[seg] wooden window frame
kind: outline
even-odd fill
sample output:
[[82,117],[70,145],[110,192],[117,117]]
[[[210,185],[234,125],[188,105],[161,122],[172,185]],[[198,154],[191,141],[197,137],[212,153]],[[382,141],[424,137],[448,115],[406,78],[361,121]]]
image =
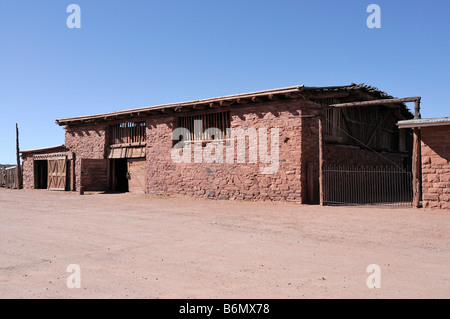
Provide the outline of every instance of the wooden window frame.
[[109,130],[110,128],[109,145],[111,147],[117,147],[125,145],[128,146],[140,146],[146,144],[146,122],[144,121],[135,122],[131,121],[110,125]]
[[[223,111],[221,112],[207,113],[203,113],[192,115],[182,116],[178,117],[178,127],[185,128],[189,130],[189,139],[185,140],[185,142],[196,143],[200,143],[204,144],[206,143],[216,141],[214,142],[227,140],[227,131],[231,126],[231,116],[230,111]],[[206,131],[211,128],[216,128],[220,130],[220,136],[208,135]],[[202,120],[202,127],[201,132],[196,132],[200,128],[195,126],[195,120]]]

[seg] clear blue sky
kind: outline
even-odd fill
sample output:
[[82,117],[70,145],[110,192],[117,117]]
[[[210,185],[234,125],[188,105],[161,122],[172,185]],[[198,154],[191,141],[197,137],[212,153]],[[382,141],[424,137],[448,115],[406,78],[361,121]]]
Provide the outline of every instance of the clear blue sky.
[[[345,85],[355,82],[373,85],[396,97],[422,96],[422,117],[450,116],[450,104],[447,93],[450,86],[450,0],[409,1],[353,0],[331,1],[254,1],[242,0],[174,1],[38,0],[0,0],[0,163],[15,163],[15,122],[19,123],[21,150],[64,144],[64,130],[53,122],[58,118],[99,113],[301,84],[310,86]],[[73,2],[81,7],[81,29],[68,29],[66,7]],[[366,7],[373,2],[381,7],[381,29],[368,29]]]

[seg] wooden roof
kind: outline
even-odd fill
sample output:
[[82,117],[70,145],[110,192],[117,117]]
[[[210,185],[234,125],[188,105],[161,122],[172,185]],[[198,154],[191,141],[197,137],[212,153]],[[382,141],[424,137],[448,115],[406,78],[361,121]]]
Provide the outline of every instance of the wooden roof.
[[48,147],[35,149],[27,150],[21,150],[20,153],[23,154],[42,153],[46,153],[58,151],[62,150],[66,150],[66,148],[64,144],[62,145],[60,145]]
[[[350,101],[361,101],[379,99],[392,99],[393,97],[382,91],[376,88],[362,84],[353,84],[345,86],[311,87],[300,85],[268,90],[252,92],[184,102],[174,103],[131,109],[120,111],[100,114],[57,119],[57,125],[72,125],[93,123],[103,121],[122,119],[132,119],[140,117],[161,114],[187,112],[198,110],[214,109],[232,106],[238,107],[245,104],[256,103],[267,101],[292,99],[317,100],[329,98],[346,98]],[[410,113],[404,103],[399,103],[399,107],[403,109],[404,117],[409,118]]]

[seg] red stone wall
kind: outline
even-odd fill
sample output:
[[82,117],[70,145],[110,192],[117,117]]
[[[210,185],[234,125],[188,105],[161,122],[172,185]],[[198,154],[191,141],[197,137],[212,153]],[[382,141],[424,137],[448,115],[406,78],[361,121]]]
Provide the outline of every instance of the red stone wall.
[[34,166],[33,155],[31,154],[29,155],[22,155],[23,173],[23,188],[26,189],[34,189]]
[[441,127],[429,127],[421,129],[422,142],[421,146],[422,158],[422,178],[423,200],[423,206],[427,208],[433,208],[450,209],[450,126],[443,126]]
[[[278,171],[274,174],[262,174],[259,168],[270,165],[261,163],[258,155],[257,163],[249,163],[249,152],[258,152],[257,149],[249,149],[249,142],[246,143],[246,159],[245,163],[188,163],[174,163],[171,157],[172,143],[171,136],[172,130],[178,126],[178,119],[174,117],[155,117],[147,120],[147,137],[148,191],[152,193],[177,193],[200,197],[206,197],[220,199],[275,200],[302,201],[302,181],[301,177],[303,157],[311,156],[311,160],[316,160],[315,155],[308,155],[309,151],[302,154],[301,147],[307,147],[309,143],[315,144],[317,139],[311,140],[302,139],[302,132],[310,132],[315,126],[309,124],[317,122],[317,118],[311,119],[306,127],[302,127],[302,115],[307,113],[304,109],[306,102],[299,101],[259,103],[255,106],[231,109],[231,127],[247,129],[251,127],[257,129],[266,128],[269,136],[272,128],[279,128],[279,163]],[[268,149],[270,154],[270,145]]]
[[107,139],[106,132],[106,125],[98,125],[93,126],[67,127],[65,134],[65,145],[70,151],[74,152],[75,162],[75,173],[76,177],[75,188],[76,191],[80,189],[81,163],[81,159],[103,159],[106,155],[106,143]]

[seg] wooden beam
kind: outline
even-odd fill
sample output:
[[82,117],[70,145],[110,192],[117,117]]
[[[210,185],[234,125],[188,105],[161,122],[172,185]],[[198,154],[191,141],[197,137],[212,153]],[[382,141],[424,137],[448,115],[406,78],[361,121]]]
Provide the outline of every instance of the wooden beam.
[[[420,203],[422,199],[422,189],[421,153],[421,133],[419,128],[415,127],[413,130],[413,154],[412,163],[413,185],[413,203],[414,207],[418,208],[420,207]],[[414,119],[421,119],[420,108],[420,98],[415,103],[415,112]]]
[[335,104],[328,106],[331,107],[339,108],[342,107],[349,107],[362,106],[379,105],[392,104],[410,102],[415,102],[421,98],[419,97],[411,97],[407,98],[385,99],[366,101],[353,102],[345,103]]
[[232,101],[229,101],[221,100],[219,103],[221,107],[228,106],[232,105]]
[[248,99],[243,98],[239,98],[235,101],[239,104],[245,104],[250,103],[250,100]]
[[321,114],[318,121],[319,127],[319,183],[320,205],[324,207],[324,186],[323,176],[324,154],[324,139],[323,124],[324,116],[325,115]]
[[19,132],[18,125],[16,122],[16,155],[17,167],[16,171],[17,175],[17,187],[18,189],[22,189],[23,187],[22,177],[22,173],[20,159],[19,137]]
[[209,107],[212,108],[219,108],[220,106],[220,104],[216,102],[213,102],[209,104]]
[[265,99],[261,96],[256,96],[251,98],[252,102],[256,102],[256,103],[265,101]]
[[71,191],[76,191],[76,182],[75,165],[75,155],[76,154],[72,153],[72,159],[70,160],[71,164],[71,186],[70,184]]

